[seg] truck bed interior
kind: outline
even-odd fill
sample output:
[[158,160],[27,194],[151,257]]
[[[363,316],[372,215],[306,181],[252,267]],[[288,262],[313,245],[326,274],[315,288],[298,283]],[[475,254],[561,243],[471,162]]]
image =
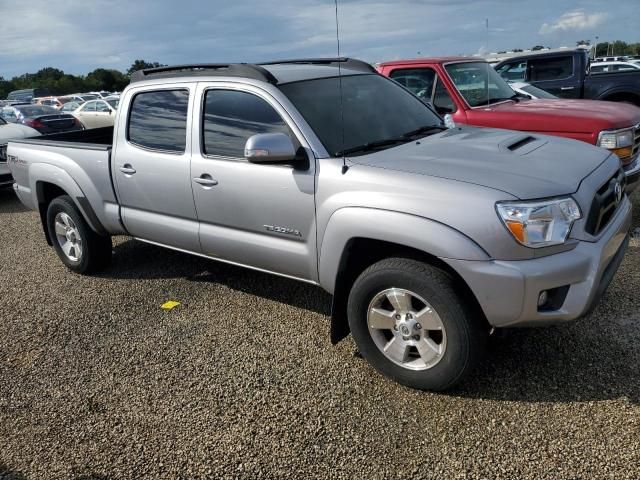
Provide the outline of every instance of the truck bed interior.
[[72,148],[77,148],[103,150],[108,150],[112,148],[114,127],[100,128],[60,133],[44,135],[37,137],[12,141],[15,143],[28,143],[61,146]]

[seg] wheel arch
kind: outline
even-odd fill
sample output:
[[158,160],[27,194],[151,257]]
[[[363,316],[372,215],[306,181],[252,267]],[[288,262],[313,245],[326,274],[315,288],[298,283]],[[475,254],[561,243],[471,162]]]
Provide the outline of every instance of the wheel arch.
[[44,165],[38,168],[34,165],[37,171],[30,171],[31,178],[37,178],[31,186],[32,195],[34,196],[34,204],[37,206],[46,240],[49,245],[52,245],[52,240],[49,235],[46,225],[46,215],[48,206],[53,199],[64,195],[69,196],[87,223],[93,231],[101,235],[106,235],[107,233],[81,189],[66,172],[56,167],[49,165]]
[[[333,295],[331,321],[331,340],[334,345],[349,334],[346,310],[348,296],[351,286],[360,273],[370,265],[385,258],[398,257],[414,259],[434,266],[449,274],[464,297],[470,299],[471,307],[484,317],[479,303],[473,292],[461,276],[440,257],[448,257],[472,260],[489,260],[488,254],[472,240],[456,230],[433,220],[397,212],[359,208],[346,208],[335,212],[328,224],[320,247],[319,264],[319,274],[320,284]],[[399,233],[391,225],[402,225],[406,228]],[[359,235],[352,235],[357,231]]]

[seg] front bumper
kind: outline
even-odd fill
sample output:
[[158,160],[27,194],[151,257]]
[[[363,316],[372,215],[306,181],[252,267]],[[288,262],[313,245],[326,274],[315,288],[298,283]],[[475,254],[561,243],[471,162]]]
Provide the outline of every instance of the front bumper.
[[[573,320],[586,314],[595,307],[611,281],[623,259],[628,243],[628,234],[631,224],[631,204],[626,195],[616,214],[597,242],[578,241],[576,247],[571,250],[544,257],[518,261],[474,261],[443,259],[460,274],[474,293],[490,324],[496,327],[534,326],[557,323]],[[568,286],[563,302],[551,311],[538,309],[538,297],[542,291]]]
[[0,187],[4,187],[12,184],[13,183],[13,179],[8,166],[6,162],[0,162]]

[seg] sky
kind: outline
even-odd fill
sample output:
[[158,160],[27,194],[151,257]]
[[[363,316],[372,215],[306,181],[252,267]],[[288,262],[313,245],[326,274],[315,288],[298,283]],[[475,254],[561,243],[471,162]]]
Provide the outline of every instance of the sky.
[[[256,62],[276,59],[337,55],[335,11],[333,0],[0,0],[0,17],[4,26],[0,29],[0,77],[8,78],[49,66],[74,74],[85,74],[96,68],[115,68],[125,71],[135,59],[172,64],[192,63]],[[484,53],[491,52],[543,45],[552,47],[575,46],[576,40],[587,39],[640,41],[637,0],[615,0],[611,2],[584,0],[338,0],[341,54],[374,62],[404,58]],[[489,35],[485,24],[489,18]]]

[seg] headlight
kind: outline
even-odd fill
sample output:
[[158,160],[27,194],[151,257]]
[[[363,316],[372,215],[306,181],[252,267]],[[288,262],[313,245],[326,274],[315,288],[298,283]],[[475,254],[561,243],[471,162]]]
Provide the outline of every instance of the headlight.
[[604,131],[599,134],[597,146],[610,150],[618,156],[619,158],[624,159],[632,156],[634,141],[634,133],[633,129],[623,129],[625,130],[609,131]]
[[571,229],[573,222],[581,218],[581,213],[578,205],[571,197],[546,201],[526,202],[500,202],[496,204],[497,211],[507,229],[519,243],[532,248],[538,248],[565,243]]

